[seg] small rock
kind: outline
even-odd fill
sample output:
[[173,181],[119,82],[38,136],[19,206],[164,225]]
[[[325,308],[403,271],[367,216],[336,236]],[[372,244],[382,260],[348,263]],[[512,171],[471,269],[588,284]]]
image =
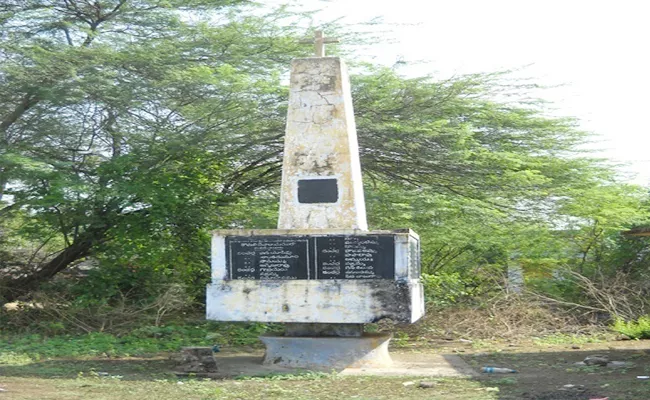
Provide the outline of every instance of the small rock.
[[584,360],[585,365],[592,366],[605,366],[609,363],[609,359],[608,356],[604,355],[593,355],[586,357]]
[[624,334],[621,334],[616,337],[616,340],[621,341],[626,341],[631,340],[631,336],[630,338],[629,336]]
[[574,345],[570,347],[573,349],[581,349],[581,347],[582,346]]
[[4,388],[0,387],[0,392],[5,392],[8,391]]
[[415,382],[413,381],[406,381],[408,382],[403,382],[402,385],[406,387],[410,386],[415,385]]
[[419,387],[422,388],[432,388],[438,385],[438,383],[433,381],[422,381],[419,383]]

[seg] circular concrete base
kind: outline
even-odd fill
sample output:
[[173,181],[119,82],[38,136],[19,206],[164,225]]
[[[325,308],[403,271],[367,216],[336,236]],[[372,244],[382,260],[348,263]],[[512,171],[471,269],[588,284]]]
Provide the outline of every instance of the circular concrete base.
[[262,364],[318,371],[342,370],[346,368],[381,368],[390,367],[393,363],[388,352],[388,344],[393,335],[390,334],[365,334],[360,337],[299,337],[264,335],[259,338],[267,346]]

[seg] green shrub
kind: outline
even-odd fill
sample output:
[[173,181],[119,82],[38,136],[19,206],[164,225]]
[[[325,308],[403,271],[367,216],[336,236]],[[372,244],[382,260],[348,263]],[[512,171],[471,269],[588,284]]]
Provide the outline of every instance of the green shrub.
[[447,271],[435,274],[422,274],[422,281],[424,288],[425,301],[436,306],[449,306],[456,303],[468,294],[466,290],[466,285],[460,274],[456,272],[447,273]]
[[625,321],[621,319],[616,320],[616,321],[612,327],[613,330],[619,333],[627,336],[634,339],[650,339],[650,315],[640,317],[635,321]]

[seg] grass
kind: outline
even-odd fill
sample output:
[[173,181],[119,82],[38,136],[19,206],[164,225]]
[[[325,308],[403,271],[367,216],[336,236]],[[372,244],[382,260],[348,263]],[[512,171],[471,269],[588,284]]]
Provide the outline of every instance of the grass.
[[601,337],[597,335],[586,335],[570,334],[556,333],[554,334],[548,335],[540,338],[536,338],[532,341],[537,345],[582,345],[590,343],[599,343],[604,341],[604,337]]
[[351,399],[420,399],[425,398],[437,400],[498,400],[498,388],[484,387],[478,382],[460,379],[439,379],[434,390],[417,388],[417,385],[403,386],[404,378],[352,377],[342,377],[337,379],[335,384],[329,379],[288,380],[260,379],[245,381],[211,381],[191,379],[187,380],[124,381],[93,377],[82,377],[75,379],[49,380],[39,379],[10,378],[3,381],[7,394],[11,393],[11,398],[16,400],[82,398],[121,400],[135,399],[139,400],[192,399],[201,400],[218,399],[222,400],[247,399],[253,400],[270,399],[289,399],[302,400],[315,399],[328,400]]
[[[175,364],[164,354],[118,358],[102,356],[93,358],[81,357],[58,358],[36,361],[17,353],[5,352],[0,366],[1,386],[8,391],[0,393],[0,397],[22,400],[87,399],[147,400],[184,399],[208,400],[213,399],[315,399],[328,400],[332,399],[379,400],[385,399],[482,400],[520,400],[526,398],[560,399],[562,386],[568,383],[584,388],[585,394],[596,398],[609,396],[618,400],[650,399],[650,383],[635,379],[639,375],[644,375],[650,358],[646,344],[641,341],[596,343],[589,351],[559,351],[544,345],[533,344],[523,349],[486,353],[466,354],[462,357],[477,370],[486,364],[516,368],[520,374],[504,376],[483,373],[476,379],[423,378],[435,382],[433,389],[418,388],[418,383],[422,378],[410,377],[373,377],[343,376],[331,373],[308,372],[287,374],[271,374],[261,377],[240,376],[233,379],[210,381],[195,378],[180,379],[170,372]],[[629,368],[578,367],[574,364],[594,351],[609,352],[613,360],[634,361]],[[611,345],[626,346],[628,350],[611,350]]]
[[65,335],[45,336],[37,334],[22,335],[14,334],[0,334],[0,364],[12,364],[43,359],[67,357],[125,357],[164,352],[176,351],[185,346],[211,346],[215,344],[222,346],[259,346],[258,336],[270,330],[279,329],[275,325],[257,324],[222,324],[205,322],[195,325],[175,325],[158,327],[150,326],[140,328],[121,336],[99,332],[82,335]]
[[[426,357],[426,352],[452,354],[459,346],[463,352],[462,356],[476,371],[487,365],[514,368],[520,373],[511,375],[481,374],[477,379],[424,379],[436,383],[433,389],[418,388],[416,377],[363,377],[311,372],[284,374],[271,374],[261,377],[240,376],[233,379],[210,381],[195,378],[179,379],[171,372],[175,365],[168,357],[184,346],[209,346],[217,343],[227,348],[246,351],[259,346],[257,336],[276,327],[262,324],[203,323],[141,328],[122,335],[99,333],[80,335],[56,335],[52,336],[7,334],[0,335],[0,386],[8,391],[0,393],[0,397],[20,400],[43,399],[115,399],[119,400],[178,399],[323,399],[378,400],[382,399],[517,400],[532,398],[555,399],[559,389],[568,383],[583,387],[594,398],[609,396],[618,400],[650,399],[650,383],[635,379],[639,375],[648,375],[650,358],[648,344],[641,341],[608,342],[601,336],[554,334],[508,346],[508,342],[476,339],[462,344],[444,341],[428,349],[429,343],[413,333],[396,332],[394,343],[395,351],[405,354],[418,353],[414,358]],[[575,365],[589,354],[608,352],[610,359],[630,362],[627,368],[602,368]],[[572,344],[588,344],[580,350],[566,348]],[[404,385],[409,380],[415,384]]]

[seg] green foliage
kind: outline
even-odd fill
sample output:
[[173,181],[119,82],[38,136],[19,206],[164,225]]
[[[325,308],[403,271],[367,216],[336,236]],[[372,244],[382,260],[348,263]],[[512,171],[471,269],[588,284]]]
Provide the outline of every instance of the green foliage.
[[[277,163],[280,145],[271,139],[283,128],[285,90],[279,82],[292,57],[308,51],[295,40],[303,34],[289,24],[278,25],[283,20],[294,22],[301,17],[281,10],[271,15],[238,8],[240,1],[176,3],[107,1],[85,6],[71,3],[56,7],[38,1],[13,4],[0,22],[2,65],[0,69],[0,193],[12,196],[14,204],[3,208],[0,218],[19,218],[18,211],[30,216],[18,229],[23,233],[33,231],[29,239],[47,255],[68,251],[63,267],[91,253],[102,259],[101,265],[146,268],[165,274],[191,287],[204,287],[209,272],[206,228],[224,225],[217,216],[219,208],[257,191],[278,177],[257,169]],[[60,262],[46,256],[27,258],[27,268],[43,268],[47,277],[61,270]],[[39,278],[7,284],[5,289],[33,289]],[[194,12],[192,19],[182,16]]]
[[37,360],[56,357],[89,357],[101,355],[120,357],[176,351],[185,346],[211,346],[217,344],[224,346],[257,345],[259,335],[279,327],[256,323],[252,324],[222,324],[201,322],[194,325],[171,325],[159,327],[152,326],[138,328],[127,334],[120,336],[98,332],[81,335],[56,335],[47,337],[39,334],[30,334],[22,335],[0,334],[0,364],[26,363],[30,360]]
[[625,321],[620,319],[616,320],[612,327],[615,332],[622,334],[634,339],[650,339],[650,316],[640,316],[636,321]]
[[[302,18],[284,8],[266,15],[244,1],[138,2],[109,0],[83,5],[71,1],[53,8],[47,1],[12,2],[0,16],[0,150],[0,196],[11,196],[13,203],[0,202],[0,295],[13,300],[76,262],[89,258],[99,262],[86,278],[64,288],[71,308],[91,307],[95,313],[117,305],[126,294],[134,305],[155,302],[164,286],[184,286],[189,303],[201,301],[209,275],[209,228],[273,228],[277,220],[277,199],[288,91],[283,81],[291,59],[311,51],[297,44]],[[558,268],[568,268],[590,277],[615,275],[621,269],[640,281],[648,279],[647,242],[620,239],[619,230],[650,220],[646,190],[619,182],[611,165],[585,156],[579,149],[589,138],[572,119],[548,117],[543,102],[529,98],[534,85],[511,81],[505,73],[463,75],[444,80],[428,77],[406,78],[399,70],[358,64],[351,79],[371,228],[411,227],[422,237],[422,265],[428,302],[442,307],[496,290],[503,285],[507,265],[521,264],[529,286],[557,298],[585,301],[584,293],[570,280],[556,279]],[[44,329],[54,332],[69,328],[49,324]]]
[[424,291],[425,301],[430,304],[440,307],[453,305],[459,302],[468,296],[467,286],[467,282],[463,280],[458,272],[451,273],[431,274],[422,274],[422,283],[424,287]]

